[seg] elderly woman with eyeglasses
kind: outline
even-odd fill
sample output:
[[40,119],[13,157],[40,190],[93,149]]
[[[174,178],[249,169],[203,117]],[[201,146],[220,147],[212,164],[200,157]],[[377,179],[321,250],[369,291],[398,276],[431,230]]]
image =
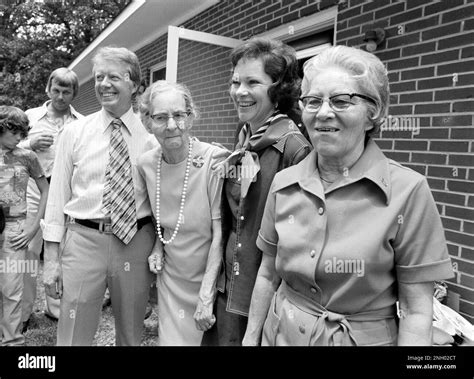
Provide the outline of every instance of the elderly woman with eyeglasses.
[[305,63],[300,103],[303,121],[315,149],[299,164],[284,170],[275,176],[266,205],[257,243],[264,254],[252,296],[248,326],[243,345],[346,345],[431,345],[433,281],[451,278],[453,274],[440,218],[426,180],[422,175],[385,157],[370,136],[379,130],[388,106],[389,93],[387,73],[383,64],[376,56],[355,48],[336,46],[328,49]]
[[211,166],[218,162],[212,157],[221,153],[221,148],[202,142],[190,136],[190,130],[197,113],[190,93],[185,85],[159,81],[150,86],[142,96],[140,107],[142,120],[156,137],[160,146],[142,155],[138,161],[138,170],[144,180],[156,221],[157,239],[149,259],[150,270],[157,275],[158,305],[158,321],[159,345],[200,345],[203,332],[214,324],[213,306],[216,289],[216,282],[222,256],[221,249],[220,201],[222,189],[222,181],[211,171]]

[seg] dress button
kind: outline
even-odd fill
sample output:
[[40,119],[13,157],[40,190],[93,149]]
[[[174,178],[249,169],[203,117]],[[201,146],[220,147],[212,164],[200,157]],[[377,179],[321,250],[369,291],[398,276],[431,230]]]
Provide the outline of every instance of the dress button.
[[310,254],[311,258],[314,258],[316,254],[315,250],[311,250]]
[[322,207],[321,206],[318,210],[319,215],[322,215],[324,212],[324,208]]
[[299,331],[303,334],[305,334],[305,330],[304,326],[300,325],[299,327]]
[[317,289],[313,287],[311,287],[311,292],[315,294],[316,292],[317,294]]
[[238,243],[237,247],[240,248],[242,247],[242,244],[240,243]]
[[241,216],[240,219],[241,220],[243,221],[244,220],[244,216]]

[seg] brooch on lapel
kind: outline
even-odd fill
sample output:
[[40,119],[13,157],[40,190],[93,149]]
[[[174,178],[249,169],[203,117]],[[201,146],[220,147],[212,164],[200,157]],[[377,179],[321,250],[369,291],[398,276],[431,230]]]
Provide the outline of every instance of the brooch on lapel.
[[200,155],[195,155],[192,161],[193,165],[197,168],[201,168],[203,166],[204,162],[204,158]]

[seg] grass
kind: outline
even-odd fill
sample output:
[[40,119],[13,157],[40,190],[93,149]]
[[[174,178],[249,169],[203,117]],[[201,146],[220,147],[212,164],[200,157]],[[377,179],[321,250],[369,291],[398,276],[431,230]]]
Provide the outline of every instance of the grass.
[[[40,262],[39,273],[37,277],[37,297],[30,320],[29,327],[25,334],[26,346],[55,346],[56,342],[57,322],[46,317],[44,313],[45,307],[45,296],[44,287],[42,283],[43,262]],[[115,329],[114,318],[111,305],[102,309],[100,322],[93,342],[93,346],[115,346]],[[158,337],[157,330],[157,322],[158,322],[156,310],[154,310],[150,317],[144,321],[144,327],[141,346],[156,346]]]

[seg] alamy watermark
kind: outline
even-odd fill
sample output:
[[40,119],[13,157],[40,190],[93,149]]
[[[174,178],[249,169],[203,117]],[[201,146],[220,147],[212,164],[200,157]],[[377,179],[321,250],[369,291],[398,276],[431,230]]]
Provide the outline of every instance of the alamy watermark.
[[420,131],[420,118],[411,116],[396,116],[388,115],[383,122],[380,127],[380,131],[411,131],[413,135],[419,135]]
[[0,259],[0,274],[30,274],[32,277],[36,277],[38,273],[38,260],[12,259],[9,256],[5,259]]
[[365,263],[363,259],[341,259],[334,257],[330,259],[325,260],[324,265],[324,269],[325,273],[334,273],[351,274],[355,274],[359,277],[364,276],[365,272]]

